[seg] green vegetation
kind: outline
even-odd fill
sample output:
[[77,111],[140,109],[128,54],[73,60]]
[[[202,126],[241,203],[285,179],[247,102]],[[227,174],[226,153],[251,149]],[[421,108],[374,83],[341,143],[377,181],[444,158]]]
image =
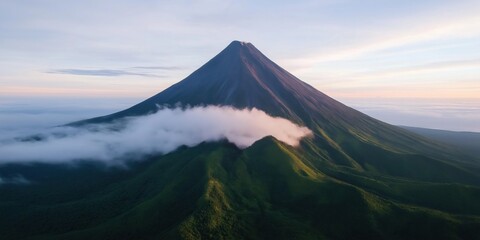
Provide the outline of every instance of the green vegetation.
[[425,138],[405,130],[379,121],[346,106],[304,83],[268,59],[252,45],[233,42],[223,51],[185,79],[162,92],[126,110],[110,115],[70,124],[76,126],[113,121],[126,116],[142,115],[156,110],[158,105],[227,105],[239,108],[257,108],[273,116],[285,118],[312,129],[314,136],[302,140],[300,146],[294,148],[267,136],[244,150],[226,142],[204,143],[191,148],[183,147],[165,156],[153,156],[140,162],[132,162],[127,168],[107,167],[85,162],[74,166],[36,164],[0,166],[0,176],[22,175],[33,183],[26,185],[0,185],[0,239],[82,239],[298,239],[480,239],[480,157],[475,154],[467,154],[461,149]]
[[462,132],[432,129],[414,127],[400,126],[401,127],[408,130],[420,135],[439,142],[454,146],[467,153],[473,156],[480,156],[480,133],[476,132]]
[[[45,171],[49,171],[49,181],[41,181],[42,176],[30,172],[29,178],[37,179],[38,183],[25,186],[4,186],[0,188],[0,230],[3,239],[478,239],[480,235],[480,188],[474,185],[413,180],[407,178],[387,175],[377,176],[377,171],[370,172],[350,167],[339,167],[326,162],[322,167],[312,165],[307,152],[281,143],[271,137],[266,137],[243,151],[228,142],[204,143],[194,148],[182,148],[168,155],[155,157],[143,164],[134,164],[128,169],[115,169],[103,170],[97,166],[87,164],[74,167],[45,167]],[[41,169],[41,166],[17,166],[15,170],[28,174],[31,169]],[[89,178],[85,179],[82,174],[89,174]]]

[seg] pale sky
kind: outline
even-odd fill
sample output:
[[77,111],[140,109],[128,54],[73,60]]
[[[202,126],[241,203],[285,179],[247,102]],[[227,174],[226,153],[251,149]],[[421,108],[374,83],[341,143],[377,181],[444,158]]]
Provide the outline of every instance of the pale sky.
[[223,49],[233,40],[249,41],[271,59],[301,79],[336,99],[420,99],[461,99],[480,100],[480,0],[450,0],[390,0],[248,1],[211,0],[191,1],[117,0],[94,1],[21,0],[0,1],[0,99],[24,99],[33,97],[106,98],[127,98],[144,99],[183,79]]
[[273,60],[303,80],[334,97],[411,97],[434,98],[480,98],[480,1],[440,1],[331,0],[315,1],[239,1],[217,0],[189,1],[118,0],[104,1],[34,1],[0,1],[0,95],[53,95],[122,96],[126,95],[149,96],[182,79],[220,51],[231,41],[237,39],[251,42]]

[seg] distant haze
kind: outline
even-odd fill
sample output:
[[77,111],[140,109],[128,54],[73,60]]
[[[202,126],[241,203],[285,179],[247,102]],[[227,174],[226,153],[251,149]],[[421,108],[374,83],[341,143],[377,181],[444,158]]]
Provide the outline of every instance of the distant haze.
[[241,148],[245,148],[262,138],[270,135],[290,145],[298,145],[300,139],[312,133],[308,128],[298,126],[285,119],[271,117],[264,112],[256,109],[246,109],[240,110],[229,107],[206,106],[208,107],[179,108],[171,109],[167,108],[159,109],[156,113],[144,116],[127,118],[115,123],[90,125],[82,128],[70,127],[58,127],[42,131],[38,136],[42,140],[20,140],[4,139],[0,141],[0,163],[19,162],[38,162],[61,163],[79,160],[96,160],[105,162],[109,164],[119,164],[125,159],[135,159],[143,155],[168,153],[183,145],[194,146],[202,142],[215,141],[225,139]]
[[479,98],[480,82],[480,1],[471,0],[401,1],[312,0],[286,1],[226,1],[222,0],[178,1],[127,0],[119,1],[5,1],[0,1],[0,96],[136,96],[152,95],[160,90],[182,79],[233,40],[241,40],[253,43],[274,61],[298,77],[332,97],[380,97]]
[[[66,124],[66,123],[109,114],[125,109],[141,101],[143,97],[135,98],[17,98],[0,98],[0,138],[7,138],[43,130],[50,127]],[[472,99],[468,100],[410,99],[340,99],[341,102],[373,117],[391,124],[458,131],[465,131],[480,132],[480,100]]]
[[480,132],[480,99],[343,99],[342,102],[347,105],[373,117],[394,125],[412,126],[417,127],[457,131],[463,131]]
[[[471,104],[451,106],[449,102],[433,100],[429,107],[415,102],[417,98],[448,99],[460,103],[462,98],[475,99],[477,110],[480,102],[480,1],[469,0],[463,1],[388,1],[320,0],[278,1],[273,4],[269,1],[155,1],[140,0],[110,1],[88,1],[0,1],[0,134],[4,136],[81,119],[105,115],[121,110],[157,93],[182,79],[203,64],[232,40],[241,40],[253,43],[274,61],[299,78],[326,94],[351,106],[388,123],[450,130],[479,131],[479,117],[470,111]],[[409,104],[400,98],[412,98]],[[385,103],[386,98],[398,98]],[[372,101],[367,98],[383,98]],[[70,98],[85,98],[76,101]]]

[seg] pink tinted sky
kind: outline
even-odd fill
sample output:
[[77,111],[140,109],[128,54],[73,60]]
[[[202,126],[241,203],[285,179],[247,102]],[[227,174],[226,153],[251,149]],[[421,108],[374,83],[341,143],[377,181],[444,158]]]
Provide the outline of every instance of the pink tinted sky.
[[[119,107],[113,102],[119,98],[139,100],[151,96],[185,77],[220,51],[231,41],[237,39],[251,42],[270,58],[303,80],[329,95],[365,111],[372,105],[371,98],[377,103],[389,99],[396,101],[388,108],[393,111],[399,106],[414,108],[401,99],[425,99],[447,106],[445,99],[458,103],[466,109],[471,105],[480,106],[480,2],[464,0],[386,1],[323,0],[281,1],[271,2],[220,0],[181,1],[118,0],[88,1],[0,1],[0,103],[4,108],[13,102],[23,103],[40,98],[58,99],[49,103],[54,106],[66,99],[100,99],[104,103],[110,102],[113,110]],[[471,117],[457,118],[457,126],[465,125],[461,121]],[[451,124],[446,129],[459,129]],[[0,109],[0,115],[8,114]]]

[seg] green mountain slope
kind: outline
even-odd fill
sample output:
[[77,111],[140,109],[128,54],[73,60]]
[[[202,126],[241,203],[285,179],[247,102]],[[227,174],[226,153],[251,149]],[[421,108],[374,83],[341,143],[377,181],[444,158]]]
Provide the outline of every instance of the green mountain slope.
[[399,126],[401,127],[415,133],[433,140],[446,144],[454,146],[467,153],[473,156],[480,156],[480,133],[476,132],[464,132],[452,131],[433,129],[413,127],[403,126]]
[[[262,53],[251,43],[233,41],[221,52],[186,78],[161,92],[125,110],[109,115],[73,123],[75,125],[110,122],[123,117],[141,115],[156,111],[161,106],[190,105],[188,106],[224,105],[233,106],[240,109],[254,107],[274,116],[279,116],[308,127],[314,130],[317,136],[315,144],[322,144],[326,147],[336,151],[335,155],[342,155],[348,159],[353,159],[357,153],[345,151],[342,144],[347,145],[355,145],[363,143],[392,152],[409,153],[433,156],[440,159],[451,161],[457,161],[480,164],[480,158],[466,156],[455,148],[426,139],[403,129],[380,121],[370,117],[335,100],[299,79],[272,61]],[[333,159],[340,162],[346,159]]]
[[115,121],[124,117],[145,114],[156,110],[158,105],[227,105],[239,108],[258,108],[271,115],[285,118],[311,129],[314,136],[302,140],[295,149],[268,136],[243,150],[225,141],[201,144],[192,148],[183,147],[165,156],[152,156],[141,162],[131,162],[127,168],[102,166],[98,164],[86,162],[73,166],[37,164],[24,165],[12,164],[0,166],[0,176],[22,176],[32,182],[24,185],[0,184],[0,239],[480,239],[480,156],[466,154],[457,148],[379,121],[344,105],[311,87],[275,64],[249,43],[233,42],[217,56],[185,79],[162,92],[124,111],[71,124],[77,126]]
[[[80,200],[60,199],[66,195],[75,194],[76,189],[71,188],[62,195],[51,196],[50,202],[32,203],[29,199],[34,199],[36,191],[19,191],[10,195],[22,193],[24,201],[6,204],[2,196],[0,231],[4,239],[209,239],[443,239],[478,239],[480,232],[480,210],[474,201],[480,200],[480,188],[459,185],[426,183],[417,186],[418,182],[411,182],[394,179],[380,181],[375,178],[346,174],[340,170],[333,172],[323,172],[307,163],[304,157],[298,150],[279,142],[268,136],[243,151],[228,142],[205,143],[193,148],[183,148],[171,154],[153,159],[145,166],[136,166],[120,181],[105,183],[102,190],[93,191]],[[444,190],[456,194],[457,200],[445,198]],[[105,172],[109,176],[126,173],[119,169],[119,173]],[[49,186],[55,188],[58,182],[50,182]],[[24,187],[34,189],[41,187],[32,185]],[[52,174],[53,178],[63,178]],[[85,184],[92,186],[96,183]]]

